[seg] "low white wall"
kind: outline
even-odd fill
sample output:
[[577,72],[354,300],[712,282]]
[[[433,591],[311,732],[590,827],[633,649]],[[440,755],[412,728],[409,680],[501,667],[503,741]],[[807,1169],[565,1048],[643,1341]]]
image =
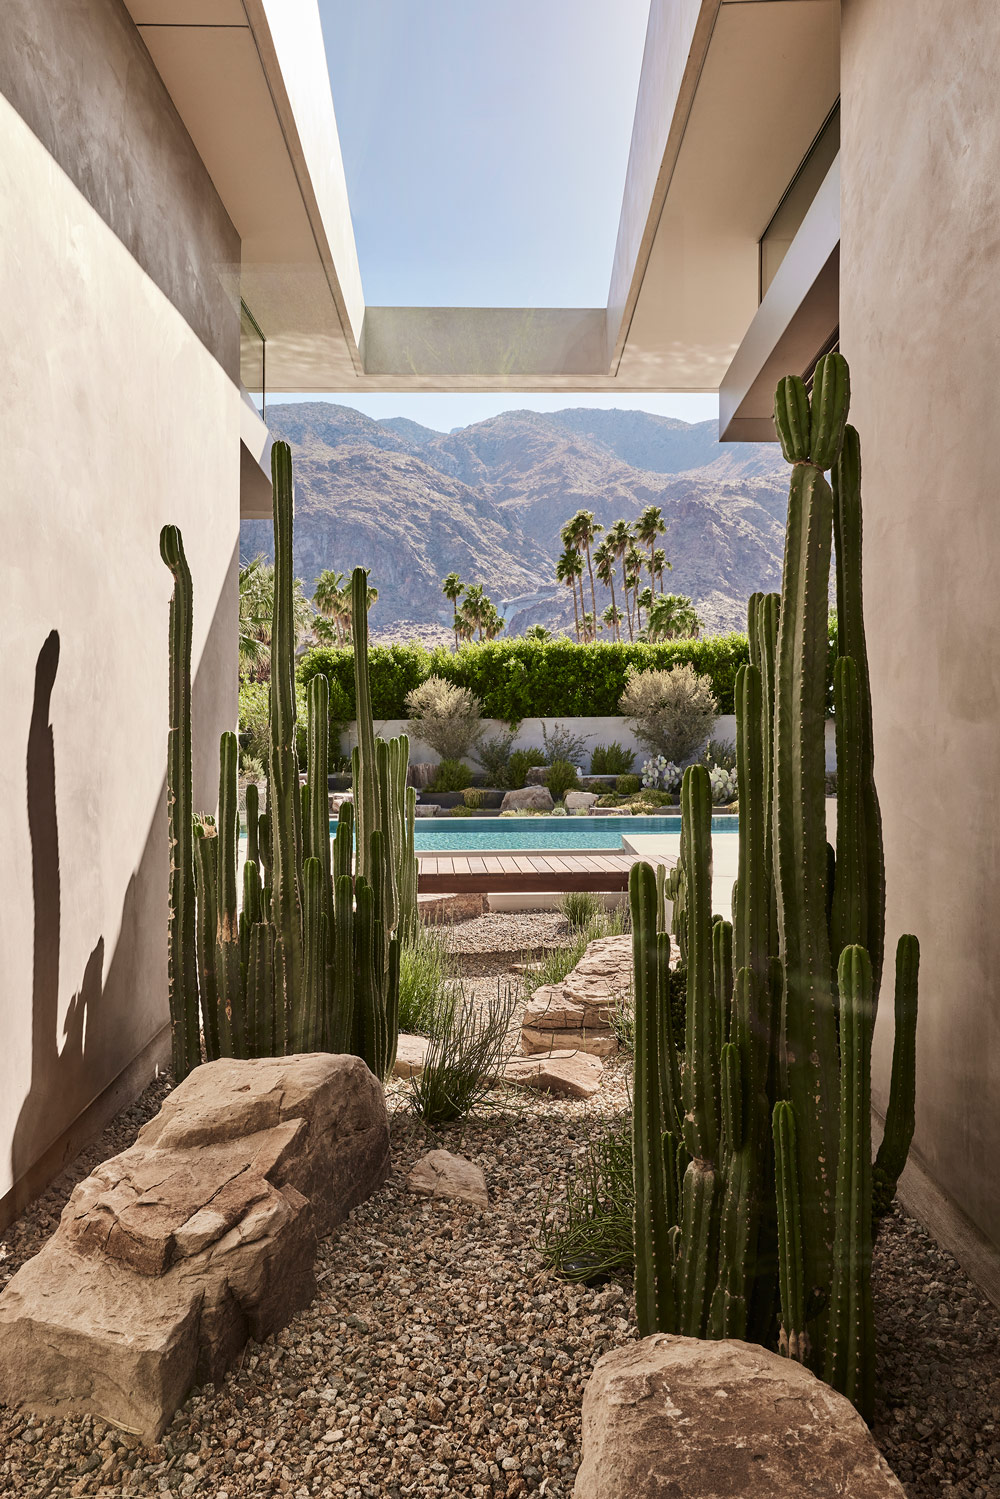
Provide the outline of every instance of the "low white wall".
[[[590,770],[589,758],[595,746],[616,741],[636,754],[635,771],[639,770],[649,753],[639,743],[626,720],[620,717],[596,716],[568,718],[528,718],[521,722],[514,744],[516,748],[543,747],[543,726],[551,733],[556,726],[564,727],[584,740],[587,754],[586,772]],[[711,737],[734,742],[736,733],[735,715],[722,715],[717,720]],[[375,733],[388,738],[407,731],[407,721],[398,719],[375,720]],[[412,739],[410,759],[414,763],[436,763],[440,757],[420,740]],[[834,770],[836,762],[834,725],[831,719],[826,724],[826,761],[828,770]],[[501,720],[484,720],[486,738],[506,733],[506,726]],[[356,724],[349,725],[349,739],[352,747],[357,743]]]

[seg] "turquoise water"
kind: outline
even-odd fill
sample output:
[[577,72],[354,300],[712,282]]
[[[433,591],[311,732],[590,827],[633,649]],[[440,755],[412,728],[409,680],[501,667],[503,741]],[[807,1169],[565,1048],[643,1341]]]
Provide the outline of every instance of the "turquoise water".
[[[621,851],[623,834],[680,834],[680,817],[646,817],[482,818],[442,816],[418,820],[415,827],[415,845],[418,852],[440,852],[494,850],[598,849]],[[712,818],[712,833],[737,833],[738,816],[721,815]],[[335,832],[337,823],[331,822],[331,832]]]

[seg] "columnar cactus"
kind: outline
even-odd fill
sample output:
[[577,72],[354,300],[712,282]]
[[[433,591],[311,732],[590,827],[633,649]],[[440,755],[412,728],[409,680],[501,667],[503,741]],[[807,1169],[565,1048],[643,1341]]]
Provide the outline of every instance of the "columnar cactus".
[[[873,774],[870,696],[861,605],[860,460],[856,433],[846,425],[849,382],[844,359],[832,354],[818,364],[811,398],[797,376],[779,383],[774,420],[791,475],[782,594],[753,596],[748,609],[750,659],[736,681],[739,844],[732,924],[711,918],[711,806],[705,768],[689,766],[682,785],[682,833],[679,866],[659,881],[686,969],[687,1002],[684,1044],[672,1034],[668,947],[657,926],[658,888],[652,870],[636,865],[631,875],[636,1007],[635,1149],[637,1306],[641,1330],[773,1340],[782,1352],[809,1365],[871,1416],[874,1346],[870,1275],[873,1232],[892,1199],[913,1132],[918,949],[915,937],[902,937],[897,950],[893,1074],[885,1133],[873,1168],[870,1132],[870,1053],[880,974],[884,917],[881,829]],[[825,717],[829,567],[835,526],[840,634],[834,681],[838,758],[837,852],[827,848],[825,809]]]
[[328,817],[329,683],[322,675],[311,681],[308,696],[307,775],[300,788],[295,694],[292,553],[293,501],[290,449],[277,442],[272,449],[275,562],[266,812],[260,813],[256,786],[248,788],[242,912],[238,900],[237,738],[230,732],[221,737],[218,817],[192,817],[190,697],[191,581],[177,528],[165,527],[160,552],[176,578],[171,610],[171,726],[169,746],[168,803],[171,846],[170,991],[176,1076],[181,1077],[201,1060],[199,1002],[206,1057],[270,1055],[324,1048],[357,1051],[382,1078],[394,1062],[398,1021],[399,943],[415,931],[417,875],[414,848],[415,793],[407,788],[408,742],[404,736],[386,743],[373,735],[367,658],[367,574],[357,568],[352,581],[355,604],[355,667],[361,752],[356,755],[355,804],[342,807],[332,859]]

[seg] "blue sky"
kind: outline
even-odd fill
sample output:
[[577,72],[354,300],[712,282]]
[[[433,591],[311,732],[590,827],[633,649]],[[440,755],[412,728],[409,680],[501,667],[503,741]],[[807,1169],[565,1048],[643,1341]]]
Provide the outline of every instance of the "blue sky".
[[[369,305],[602,306],[606,304],[650,0],[319,0],[365,297]],[[627,406],[697,421],[717,415],[715,396],[456,394],[371,395],[320,393],[377,417],[401,414],[443,431],[513,408],[552,410],[571,405]]]

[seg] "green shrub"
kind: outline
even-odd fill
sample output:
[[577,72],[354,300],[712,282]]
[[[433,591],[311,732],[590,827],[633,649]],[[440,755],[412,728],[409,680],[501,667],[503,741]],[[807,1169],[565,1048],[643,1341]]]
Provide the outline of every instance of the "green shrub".
[[550,731],[544,723],[542,727],[542,737],[547,763],[553,765],[558,761],[566,761],[575,766],[581,765],[586,757],[585,738],[575,734],[564,725],[556,723]]
[[400,953],[399,1028],[401,1032],[430,1035],[440,1028],[441,1018],[452,1005],[452,969],[448,954],[440,935],[419,925],[413,942],[404,944]]
[[532,990],[542,985],[560,985],[583,956],[589,942],[602,937],[624,934],[630,928],[628,911],[624,906],[608,913],[600,912],[583,929],[577,929],[570,944],[548,950],[541,956],[538,966],[529,977],[530,986]]
[[465,807],[471,809],[478,809],[482,807],[485,797],[485,792],[480,788],[471,786],[464,789],[463,794],[463,799]]
[[710,771],[716,768],[735,773],[737,768],[736,751],[733,741],[713,739],[709,740],[700,758],[700,763],[704,764]]
[[585,891],[567,892],[559,901],[559,909],[564,916],[571,931],[585,929],[597,920],[601,912],[601,905],[594,893]]
[[618,776],[615,783],[615,792],[621,796],[633,796],[641,790],[641,780],[639,776],[634,774],[624,774]]
[[694,753],[710,732],[719,710],[708,678],[700,675],[687,663],[665,670],[634,671],[630,675],[620,703],[621,712],[633,722],[636,738],[654,754],[662,754],[671,762],[682,763]]
[[[579,644],[563,638],[541,643],[519,639],[466,644],[457,653],[443,648],[430,653],[416,645],[371,646],[369,653],[373,714],[377,718],[406,718],[406,695],[432,674],[470,690],[480,702],[483,716],[516,725],[524,718],[617,715],[629,668],[662,669],[690,661],[698,673],[709,678],[721,714],[734,713],[735,673],[749,658],[746,635],[729,635],[653,644],[637,642]],[[317,648],[303,655],[297,671],[303,684],[320,671],[344,688],[351,718],[354,714],[353,652],[347,648]]]
[[674,805],[678,799],[673,793],[658,790],[654,788],[643,788],[638,794],[637,799],[643,804],[657,807]]
[[486,785],[498,789],[510,789],[509,772],[515,733],[509,730],[496,736],[481,741],[476,752],[484,774]]
[[520,789],[525,785],[527,773],[529,769],[542,766],[547,763],[544,753],[540,750],[532,748],[514,750],[509,758],[507,777],[507,789]]
[[428,1047],[422,1072],[411,1079],[411,1096],[416,1113],[430,1126],[448,1123],[468,1113],[499,1080],[513,1048],[511,1025],[518,1002],[517,992],[498,983],[496,995],[490,998],[484,1008],[471,1004],[460,995],[439,1015],[439,1022]]
[[462,791],[470,785],[472,780],[472,771],[463,761],[454,759],[443,759],[438,765],[434,781],[430,789],[433,793],[446,793],[456,791]]
[[634,1262],[634,1194],[632,1133],[631,1125],[619,1126],[595,1142],[589,1142],[581,1160],[574,1164],[566,1185],[566,1203],[553,1210],[551,1196],[546,1202],[539,1248],[545,1263],[563,1278],[571,1281],[599,1283],[617,1270],[629,1270]]
[[574,789],[578,786],[578,774],[575,766],[566,760],[557,760],[549,767],[544,779],[554,801],[560,801],[567,792]]
[[457,760],[468,754],[482,734],[481,714],[478,701],[468,689],[456,686],[436,676],[432,676],[407,694],[408,730],[410,736],[425,743],[444,759]]
[[615,794],[606,792],[598,797],[597,805],[603,807],[618,807],[621,803],[621,798]]
[[634,753],[626,750],[618,741],[612,741],[609,745],[597,745],[592,753],[590,770],[592,775],[618,775],[630,773],[633,769],[635,757]]

